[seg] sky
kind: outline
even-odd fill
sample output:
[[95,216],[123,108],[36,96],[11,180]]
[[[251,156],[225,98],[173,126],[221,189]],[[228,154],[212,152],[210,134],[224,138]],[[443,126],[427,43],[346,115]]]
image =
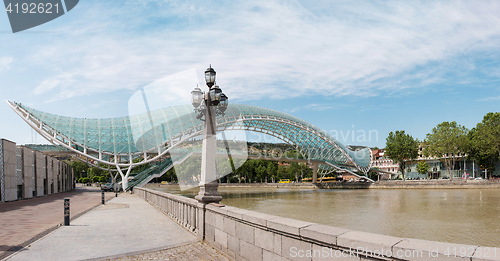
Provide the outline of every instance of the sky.
[[[71,117],[104,118],[125,116],[130,113],[129,102],[142,88],[184,75],[198,76],[179,85],[166,84],[164,95],[156,96],[158,104],[167,107],[182,101],[189,104],[190,92],[197,84],[205,90],[203,72],[210,64],[217,72],[217,83],[229,98],[229,102],[265,107],[294,115],[326,131],[346,145],[359,145],[383,148],[389,131],[403,130],[422,141],[437,123],[453,121],[472,129],[486,113],[500,111],[500,1],[333,1],[329,0],[285,1],[229,1],[125,0],[107,1],[85,0],[63,16],[39,26],[13,34],[6,13],[0,10],[0,99],[19,102],[38,110]],[[33,131],[6,103],[0,102],[0,137],[22,144],[47,142]]]

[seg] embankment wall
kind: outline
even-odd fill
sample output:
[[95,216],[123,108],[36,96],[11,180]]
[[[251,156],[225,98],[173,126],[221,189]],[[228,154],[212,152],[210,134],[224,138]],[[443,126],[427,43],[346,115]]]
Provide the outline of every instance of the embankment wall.
[[134,192],[151,204],[208,243],[226,253],[237,260],[329,260],[333,259],[354,260],[500,260],[500,249],[395,237],[350,230],[265,214],[253,211],[215,204],[203,204],[194,199],[148,189],[136,187]]

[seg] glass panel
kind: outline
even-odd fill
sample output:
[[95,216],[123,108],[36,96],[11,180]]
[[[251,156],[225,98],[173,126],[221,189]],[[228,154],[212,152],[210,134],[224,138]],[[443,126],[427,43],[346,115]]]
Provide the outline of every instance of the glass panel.
[[[146,113],[110,119],[88,119],[65,117],[38,111],[23,105],[19,105],[41,121],[44,125],[54,129],[71,139],[73,143],[83,144],[89,148],[110,153],[137,153],[153,149],[157,146],[173,138],[182,136],[193,130],[201,130],[202,121],[197,120],[191,105],[179,106],[160,109]],[[324,160],[330,162],[344,163],[351,160],[347,157],[351,157],[360,167],[367,167],[370,162],[370,153],[369,148],[364,148],[357,151],[350,150],[327,133],[309,123],[290,115],[277,111],[248,105],[228,104],[225,113],[225,118],[218,117],[218,123],[222,119],[243,119],[239,126],[260,130],[265,130],[283,138],[291,143],[296,144],[312,158],[318,160]],[[315,132],[306,131],[305,127]]]

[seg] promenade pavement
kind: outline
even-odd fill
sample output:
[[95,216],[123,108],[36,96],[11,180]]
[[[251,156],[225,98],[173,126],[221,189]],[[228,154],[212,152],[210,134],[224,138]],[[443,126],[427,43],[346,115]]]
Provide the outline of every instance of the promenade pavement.
[[[37,198],[11,202],[0,203],[0,259],[4,258],[9,255],[43,236],[49,232],[57,228],[64,221],[63,204],[64,198],[70,198],[70,217],[73,219],[93,208],[101,204],[101,193],[100,188],[94,187],[77,187],[74,191],[55,194]],[[105,194],[105,199],[110,199],[116,195],[110,192]]]
[[123,192],[118,198],[113,198],[104,205],[99,206],[72,221],[70,226],[62,226],[36,242],[12,255],[7,260],[15,261],[20,260],[229,260],[225,256],[208,245],[199,241],[195,235],[189,232],[145,201],[137,196]]

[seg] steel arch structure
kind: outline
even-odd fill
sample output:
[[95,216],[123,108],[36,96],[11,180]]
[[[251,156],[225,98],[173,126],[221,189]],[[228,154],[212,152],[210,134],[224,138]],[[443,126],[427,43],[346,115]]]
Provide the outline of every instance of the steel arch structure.
[[[122,171],[126,170],[128,175],[133,167],[155,161],[185,141],[202,134],[203,125],[189,105],[165,108],[141,114],[124,117],[103,119],[72,118],[39,111],[19,103],[7,101],[10,107],[26,122],[43,137],[53,144],[62,146],[82,156],[97,162],[117,167],[118,172],[123,175]],[[334,166],[337,170],[346,166],[351,166],[366,174],[371,167],[370,148],[365,148],[353,150],[343,145],[329,134],[307,122],[288,114],[273,110],[249,105],[230,104],[224,116],[217,116],[217,131],[228,130],[245,130],[263,133],[276,137],[293,146],[304,156],[312,160],[325,162],[321,169],[327,170]]]

